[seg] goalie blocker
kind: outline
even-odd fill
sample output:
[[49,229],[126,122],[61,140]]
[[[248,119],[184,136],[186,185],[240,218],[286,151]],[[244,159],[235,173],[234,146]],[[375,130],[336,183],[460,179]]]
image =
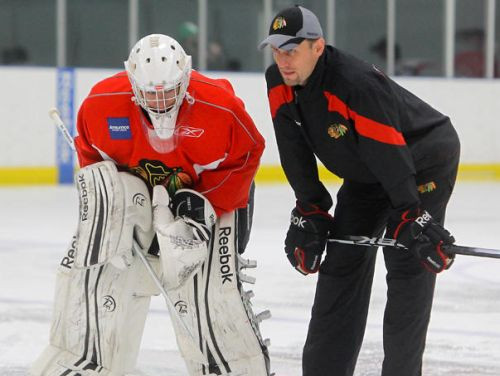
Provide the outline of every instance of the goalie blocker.
[[[151,204],[147,188],[142,180],[128,173],[118,172],[112,162],[101,162],[82,169],[76,178],[80,197],[80,212],[77,232],[60,264],[56,284],[56,293],[50,339],[50,343],[31,368],[30,374],[36,376],[69,375],[123,375],[132,371],[135,365],[151,296],[159,293],[148,271],[133,252],[132,242],[138,242],[143,249],[148,249],[154,236]],[[182,282],[168,288],[165,265],[154,255],[147,255],[150,264],[163,281],[177,310],[176,314],[181,315],[196,338],[195,344],[176,320],[172,320],[180,350],[186,362],[190,375],[228,374],[233,375],[269,375],[269,359],[266,344],[259,332],[259,321],[268,316],[268,311],[256,316],[252,310],[250,301],[251,293],[243,290],[242,283],[253,279],[241,273],[243,268],[255,265],[242,259],[236,250],[238,228],[242,226],[237,211],[222,216],[211,227],[212,236],[204,242],[205,250],[192,259],[198,261],[201,255],[202,262],[192,266],[189,278],[183,280],[177,274],[173,280]],[[185,237],[177,244],[201,244],[198,231],[181,231],[176,238]],[[170,221],[185,221],[190,226],[188,218],[171,216]],[[189,257],[180,258],[182,262],[189,262]]]

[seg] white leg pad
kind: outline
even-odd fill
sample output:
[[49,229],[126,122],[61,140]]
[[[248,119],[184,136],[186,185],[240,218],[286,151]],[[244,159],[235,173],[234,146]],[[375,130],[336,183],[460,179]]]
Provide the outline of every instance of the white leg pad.
[[[87,375],[123,375],[134,368],[144,327],[145,319],[149,308],[150,296],[158,293],[141,261],[137,256],[133,258],[131,267],[121,270],[111,264],[97,265],[86,268],[76,268],[71,261],[75,252],[71,246],[66,255],[61,262],[56,281],[56,296],[49,345],[36,361],[30,371],[30,375],[38,376]],[[158,262],[151,257],[150,261],[158,269]]]
[[78,250],[74,262],[77,267],[89,267],[94,265],[111,263],[120,268],[124,269],[131,263],[133,242],[137,241],[142,248],[148,249],[154,236],[154,230],[152,226],[152,212],[150,196],[147,186],[142,179],[127,172],[118,172],[116,167],[111,161],[104,161],[82,168],[75,177],[80,199],[77,246]]
[[[210,245],[207,261],[195,275],[181,287],[167,291],[178,311],[185,319],[196,338],[196,343],[186,335],[184,330],[177,325],[175,319],[173,322],[180,351],[186,362],[190,376],[215,375],[232,375],[269,376],[269,357],[267,347],[260,334],[259,322],[252,310],[248,295],[242,288],[242,280],[247,278],[240,273],[239,257],[236,251],[236,241],[235,213],[221,215],[216,224]],[[201,361],[200,349],[204,357]]]

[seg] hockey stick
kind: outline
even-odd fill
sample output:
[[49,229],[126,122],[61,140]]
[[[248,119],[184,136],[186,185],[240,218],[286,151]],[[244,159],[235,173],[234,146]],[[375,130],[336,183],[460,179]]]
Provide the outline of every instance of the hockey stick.
[[49,111],[49,116],[57,127],[67,142],[70,148],[74,151],[76,151],[74,144],[74,141],[68,130],[62,120],[60,116],[59,111],[55,108],[51,108]]
[[[175,312],[175,316],[192,341],[196,344],[196,340],[193,334],[185,322],[177,312],[174,304],[168,295],[161,282],[149,262],[146,258],[141,248],[138,243],[134,239],[133,244],[133,248],[136,253],[140,258],[155,284],[160,291],[164,298],[168,307]],[[200,351],[200,354],[204,355]],[[197,350],[199,348],[196,346]]]
[[[339,239],[330,238],[327,242],[332,242],[355,245],[368,246],[386,246],[406,250],[407,248],[403,245],[399,243],[394,239],[386,238],[380,238],[374,237],[372,238],[364,236],[349,236]],[[453,244],[443,246],[444,251],[451,254],[457,254],[481,257],[500,258],[500,250],[495,249],[472,247],[462,246]]]
[[[195,345],[194,347],[198,350],[202,356],[202,360],[205,357],[198,347],[197,342],[193,334],[183,319],[178,312],[163,286],[161,282],[142,251],[141,247],[134,240],[133,249],[143,263],[147,271],[165,299],[167,305],[174,313],[175,317],[181,325],[190,339],[192,340]],[[49,116],[57,127],[61,132],[72,150],[76,152],[73,139],[61,118],[57,109],[52,107],[49,111]]]

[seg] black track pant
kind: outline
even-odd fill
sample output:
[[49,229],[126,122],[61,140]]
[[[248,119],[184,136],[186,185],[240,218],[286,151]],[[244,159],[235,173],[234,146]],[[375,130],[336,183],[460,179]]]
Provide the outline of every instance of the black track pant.
[[[303,355],[303,376],[352,376],[364,335],[376,257],[376,248],[329,243],[325,259],[320,269],[309,329]],[[435,275],[425,269],[411,253],[386,247],[384,256],[387,272],[386,276],[388,289],[383,332],[385,357],[382,368],[382,376],[421,376],[422,360],[434,291]],[[344,182],[338,193],[334,217],[336,236],[354,235],[381,236],[386,226],[390,208],[388,199],[379,185],[372,185]],[[436,190],[420,194],[422,207],[428,210],[436,220],[443,222],[447,203],[452,191],[456,175],[456,168],[449,175],[433,180],[436,184]]]

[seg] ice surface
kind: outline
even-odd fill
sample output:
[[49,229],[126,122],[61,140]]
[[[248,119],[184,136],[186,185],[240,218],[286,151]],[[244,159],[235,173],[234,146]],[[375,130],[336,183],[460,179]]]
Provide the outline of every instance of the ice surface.
[[[18,187],[0,189],[0,376],[26,375],[28,367],[45,346],[48,340],[56,268],[74,231],[78,204],[75,189],[71,187]],[[458,256],[453,268],[439,276],[424,362],[424,376],[481,376],[500,375],[500,260],[462,256]],[[316,277],[303,277],[288,265],[282,246],[290,211],[295,201],[290,189],[285,185],[257,187],[253,233],[245,257],[258,260],[258,268],[247,272],[258,279],[252,289],[255,293],[253,304],[256,312],[271,308],[273,317],[261,324],[262,336],[271,338],[270,351],[273,371],[279,376],[301,376],[301,351],[306,333]],[[463,183],[459,182],[448,210],[447,227],[457,239],[457,244],[483,247],[500,248],[500,183]],[[137,367],[136,375],[185,375],[186,371],[177,349],[169,317],[161,297],[154,297],[149,314]],[[380,256],[376,271],[365,339],[356,370],[355,376],[380,376],[382,356],[382,317],[385,300],[385,269]],[[333,195],[339,187],[330,185]]]

